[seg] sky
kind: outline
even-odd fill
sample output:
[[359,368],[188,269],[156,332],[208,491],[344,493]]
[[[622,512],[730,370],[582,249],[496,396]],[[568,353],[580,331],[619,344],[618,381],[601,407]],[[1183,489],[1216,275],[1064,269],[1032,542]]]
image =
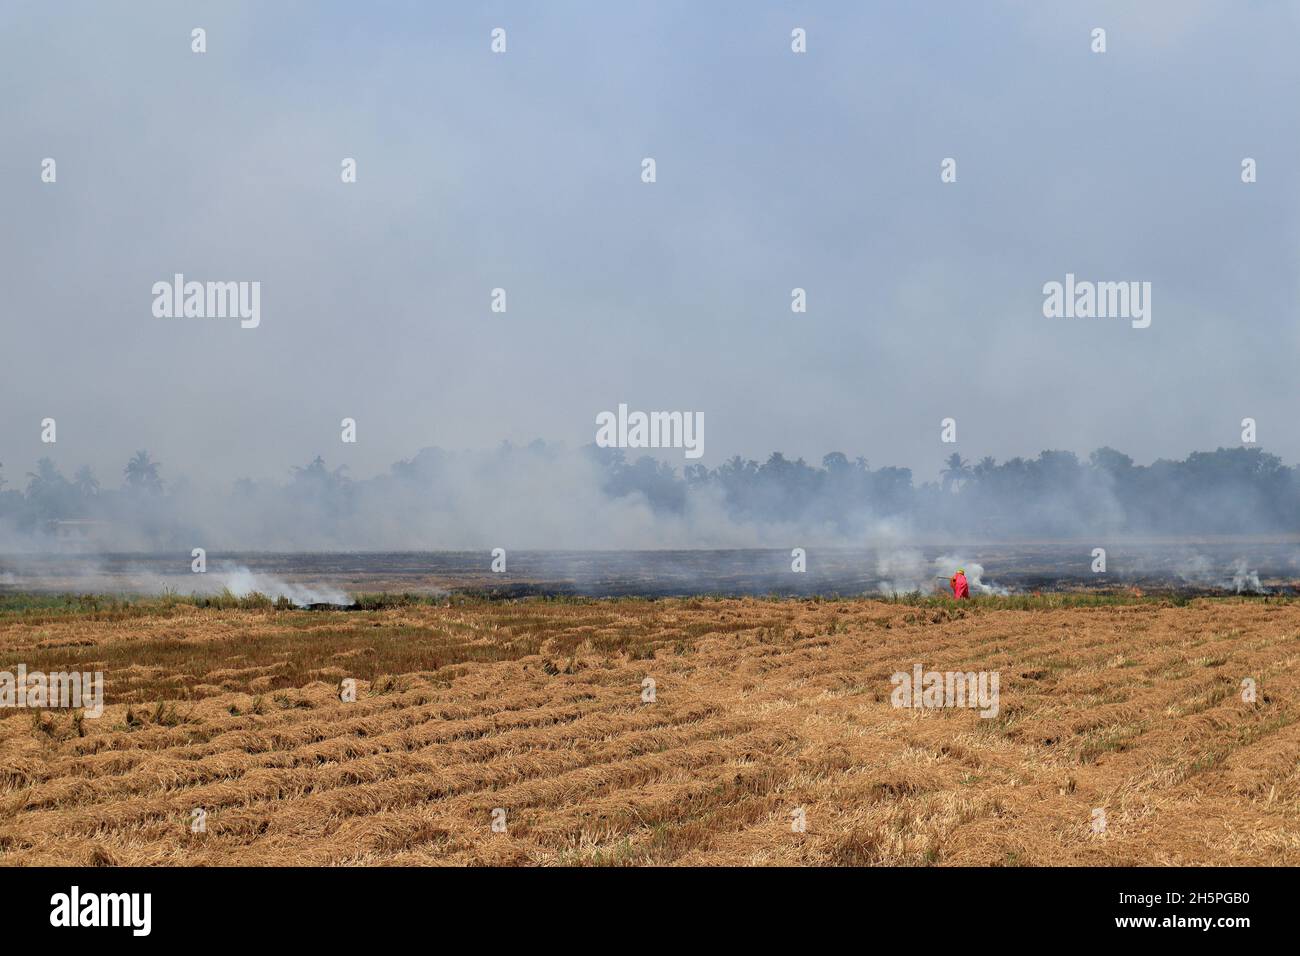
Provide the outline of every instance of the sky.
[[[199,484],[282,477],[317,454],[365,478],[427,446],[474,450],[541,439],[577,447],[595,440],[597,414],[618,407],[703,413],[705,465],[778,451],[816,461],[833,450],[934,478],[948,453],[974,459],[1115,446],[1142,462],[1241,443],[1241,419],[1256,418],[1260,447],[1300,462],[1298,205],[1300,3],[848,3],[84,3],[8,1],[0,7],[0,455],[11,487],[46,454],[67,473],[88,463],[110,487],[137,448]],[[1043,286],[1070,273],[1082,280],[1151,282],[1151,326],[1139,330],[1122,318],[1046,318]],[[155,317],[152,287],[180,272],[189,280],[260,282],[261,319]],[[356,443],[340,441],[342,418],[356,419]],[[957,444],[941,442],[941,420],[955,419]],[[807,312],[791,312],[793,288],[806,289]],[[57,442],[41,442],[44,418],[57,420]],[[356,159],[356,183],[341,182],[343,159]],[[492,289],[506,289],[506,312],[491,311]],[[1241,182],[1245,157],[1257,161],[1257,182]],[[192,52],[192,29],[206,30],[206,53]],[[791,51],[793,29],[805,29],[807,53]],[[956,182],[941,181],[943,159],[956,159]],[[496,27],[506,30],[506,53],[490,49]],[[56,160],[56,181],[42,182],[43,159]],[[1093,52],[1093,29],[1106,30],[1106,52]],[[656,181],[642,182],[644,158],[655,159]]]

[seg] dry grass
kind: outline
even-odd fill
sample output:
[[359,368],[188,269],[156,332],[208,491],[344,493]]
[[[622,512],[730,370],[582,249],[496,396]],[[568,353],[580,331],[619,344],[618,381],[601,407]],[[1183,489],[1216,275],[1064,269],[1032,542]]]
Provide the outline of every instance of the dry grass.
[[[474,603],[332,613],[149,604],[75,613],[30,611],[0,613],[0,669],[105,671],[109,705],[98,721],[62,712],[0,711],[0,864],[244,864],[1300,864],[1300,734],[1295,727],[1300,604],[1244,601],[1142,602],[1085,608],[1027,601],[1015,606],[697,599],[664,601]],[[918,663],[931,670],[998,671],[1002,712],[990,721],[969,710],[910,711],[890,706],[890,675]],[[337,699],[345,676],[359,682],[355,703]],[[1245,676],[1260,682],[1256,704],[1240,700]],[[189,832],[194,808],[207,810],[207,833]],[[1105,809],[1107,832],[1091,833],[1093,808]],[[507,832],[491,831],[493,808],[506,809]],[[806,811],[807,832],[791,832],[791,811]],[[655,703],[640,700],[647,675],[657,683]]]

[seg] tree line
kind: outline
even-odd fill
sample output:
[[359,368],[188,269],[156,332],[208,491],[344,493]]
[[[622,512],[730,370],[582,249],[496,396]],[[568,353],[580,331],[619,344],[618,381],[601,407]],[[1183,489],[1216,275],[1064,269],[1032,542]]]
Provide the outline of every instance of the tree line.
[[[775,452],[762,462],[735,456],[713,468],[694,463],[682,469],[647,455],[630,460],[623,450],[587,446],[575,452],[539,441],[527,446],[504,445],[477,458],[469,474],[517,470],[522,482],[545,486],[576,460],[606,498],[644,503],[654,514],[688,516],[707,507],[738,523],[819,529],[851,540],[889,523],[910,531],[990,537],[1037,535],[1055,537],[1102,533],[1165,534],[1300,532],[1300,468],[1287,466],[1276,456],[1254,447],[1222,448],[1140,466],[1129,456],[1108,447],[1095,450],[1084,461],[1069,451],[1047,450],[1032,458],[968,460],[953,452],[932,481],[916,482],[910,469],[891,466],[872,468],[866,459],[832,451],[816,465]],[[0,522],[22,533],[39,536],[79,521],[129,522],[156,537],[181,530],[198,499],[185,478],[165,481],[162,465],[143,449],[128,459],[119,488],[105,489],[91,468],[82,466],[67,478],[50,458],[42,458],[21,484],[9,483],[0,464]],[[464,499],[440,494],[452,484],[465,485],[464,454],[430,447],[373,478],[357,480],[318,457],[276,481],[237,480],[224,505],[232,510],[260,508],[291,527],[295,519],[342,527],[365,509],[416,509]],[[548,487],[536,487],[536,508],[546,509]]]

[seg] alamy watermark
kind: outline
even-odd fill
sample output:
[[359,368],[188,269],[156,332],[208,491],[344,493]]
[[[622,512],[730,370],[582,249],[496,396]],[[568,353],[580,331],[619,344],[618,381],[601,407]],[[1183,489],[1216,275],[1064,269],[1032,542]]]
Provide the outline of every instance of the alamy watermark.
[[156,318],[239,318],[242,328],[257,328],[260,323],[260,281],[186,281],[183,273],[176,273],[171,281],[159,281],[154,283],[151,290],[154,297],[152,312]]
[[1050,281],[1043,285],[1042,290],[1044,296],[1043,315],[1049,318],[1117,318],[1130,319],[1133,328],[1148,328],[1151,323],[1151,281],[1115,281],[1095,282],[1076,279],[1074,273],[1067,273],[1064,282]]
[[58,928],[93,927],[129,927],[135,937],[150,936],[152,895],[148,892],[114,893],[81,892],[79,886],[73,884],[68,893],[55,893],[50,899],[51,911],[49,919],[50,926]]
[[890,677],[894,688],[890,700],[895,708],[933,709],[954,708],[980,708],[980,717],[995,718],[999,711],[1000,672],[951,672],[925,671],[921,663],[913,664],[912,673],[897,672]]
[[703,454],[704,416],[702,412],[629,412],[627,404],[619,404],[617,413],[606,411],[598,413],[595,420],[597,427],[595,442],[598,447],[639,448],[683,448],[687,459],[699,459]]
[[103,714],[103,672],[28,672],[25,664],[19,664],[16,672],[0,671],[0,708],[36,709],[53,708],[81,709],[86,718],[98,718]]

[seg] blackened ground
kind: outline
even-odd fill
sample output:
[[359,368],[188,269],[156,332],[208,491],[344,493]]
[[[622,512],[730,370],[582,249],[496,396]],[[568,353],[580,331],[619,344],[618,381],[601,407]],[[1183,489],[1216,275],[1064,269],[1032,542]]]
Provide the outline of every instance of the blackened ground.
[[[806,571],[794,572],[792,549],[628,552],[610,551],[582,552],[508,551],[506,572],[493,573],[491,552],[211,553],[204,576],[190,573],[190,553],[0,555],[0,592],[157,593],[169,588],[181,594],[221,592],[225,574],[237,567],[293,585],[336,588],[349,594],[385,591],[423,593],[470,592],[499,597],[554,595],[667,597],[685,595],[852,595],[940,591],[957,563],[984,568],[980,583],[1002,593],[1097,591],[1137,588],[1145,592],[1195,595],[1300,593],[1300,539],[1241,539],[1137,543],[1079,542],[903,545],[858,549],[806,548]],[[1093,572],[1095,547],[1106,548],[1106,573]]]

